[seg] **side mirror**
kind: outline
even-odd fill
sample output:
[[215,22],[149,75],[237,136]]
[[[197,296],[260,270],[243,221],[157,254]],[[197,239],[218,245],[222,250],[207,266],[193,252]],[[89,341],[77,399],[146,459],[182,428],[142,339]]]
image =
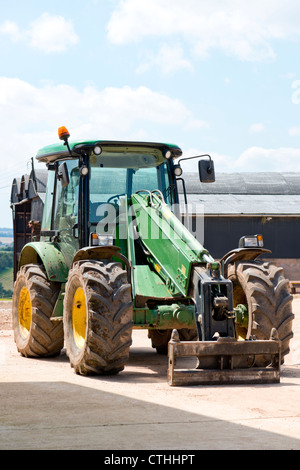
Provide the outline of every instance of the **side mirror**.
[[198,167],[200,182],[205,183],[210,183],[215,182],[215,178],[214,163],[213,161],[209,156],[209,160],[199,160],[198,165]]
[[68,186],[69,182],[69,175],[67,166],[66,162],[63,162],[58,168],[57,177],[61,182],[62,188],[64,188]]
[[174,166],[174,172],[177,177],[175,170],[179,171],[181,161],[185,160],[196,159],[194,158],[200,159],[206,157],[210,158],[208,159],[210,160],[199,160],[198,163],[198,167],[200,182],[205,183],[210,183],[215,182],[215,178],[214,165],[213,161],[210,156],[211,155],[206,154],[200,155],[191,157],[183,158],[179,160],[177,165]]

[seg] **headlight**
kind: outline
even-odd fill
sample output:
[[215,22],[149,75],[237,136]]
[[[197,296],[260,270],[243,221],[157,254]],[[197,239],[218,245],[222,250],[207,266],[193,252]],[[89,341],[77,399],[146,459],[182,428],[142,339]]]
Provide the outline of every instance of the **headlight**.
[[84,166],[82,166],[80,170],[81,175],[86,176],[88,173],[88,167]]
[[239,244],[239,248],[248,248],[263,247],[264,245],[263,240],[263,236],[261,235],[254,235],[252,236],[245,236],[240,239]]
[[102,246],[113,246],[113,242],[114,240],[113,235],[99,235],[98,237],[99,241],[99,245]]
[[182,175],[182,169],[180,165],[178,164],[179,165],[175,165],[174,168],[174,172],[175,176],[179,177],[180,176]]
[[102,152],[102,148],[98,145],[96,145],[93,150],[94,154],[96,155],[100,155]]
[[103,234],[91,233],[90,236],[90,246],[113,246],[114,239],[113,235],[107,234]]

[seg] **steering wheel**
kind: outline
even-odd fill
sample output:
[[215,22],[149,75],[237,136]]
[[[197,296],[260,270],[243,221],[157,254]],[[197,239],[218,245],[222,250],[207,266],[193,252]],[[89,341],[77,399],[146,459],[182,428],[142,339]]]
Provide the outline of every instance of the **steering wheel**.
[[107,203],[110,203],[111,200],[115,198],[119,199],[121,196],[125,196],[125,193],[121,193],[123,194],[117,194],[110,197],[109,198],[107,201]]

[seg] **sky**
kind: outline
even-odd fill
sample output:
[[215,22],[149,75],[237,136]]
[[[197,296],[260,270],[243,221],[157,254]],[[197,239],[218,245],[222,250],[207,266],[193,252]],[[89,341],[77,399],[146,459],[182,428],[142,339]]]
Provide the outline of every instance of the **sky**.
[[[0,187],[0,227],[12,227],[10,195],[12,179],[30,172],[30,161],[41,147],[58,142],[57,128],[63,125],[67,127],[73,140],[100,139],[149,141],[171,143],[181,146],[185,157],[208,153],[213,158],[216,172],[300,172],[300,74],[299,65],[300,29],[300,2],[296,0],[120,0],[52,0],[48,2],[33,0],[0,0],[0,134],[1,156]],[[196,159],[183,165],[184,172],[197,170]],[[35,163],[35,168],[44,168],[43,164]]]

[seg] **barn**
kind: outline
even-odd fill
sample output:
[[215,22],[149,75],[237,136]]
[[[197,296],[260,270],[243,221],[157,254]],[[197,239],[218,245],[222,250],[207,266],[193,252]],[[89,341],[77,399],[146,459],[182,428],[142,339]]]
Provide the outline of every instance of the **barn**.
[[[17,262],[20,253],[24,245],[29,242],[32,241],[34,236],[39,236],[40,228],[40,222],[42,218],[48,174],[47,170],[35,171],[33,169],[29,175],[24,175],[20,178],[15,178],[12,183],[10,199],[13,217],[14,247],[14,262],[15,270],[16,272]],[[17,275],[15,271],[14,276]]]
[[[227,252],[238,247],[239,239],[244,235],[262,234],[264,238],[264,246],[273,252],[265,257],[284,267],[286,277],[291,281],[300,280],[300,173],[288,173],[264,172],[262,173],[222,173],[216,174],[216,181],[212,183],[200,183],[198,174],[184,174],[188,202],[193,226],[201,226],[200,220],[203,220],[204,245],[215,259],[219,259]],[[181,199],[183,199],[182,188],[180,185]]]

